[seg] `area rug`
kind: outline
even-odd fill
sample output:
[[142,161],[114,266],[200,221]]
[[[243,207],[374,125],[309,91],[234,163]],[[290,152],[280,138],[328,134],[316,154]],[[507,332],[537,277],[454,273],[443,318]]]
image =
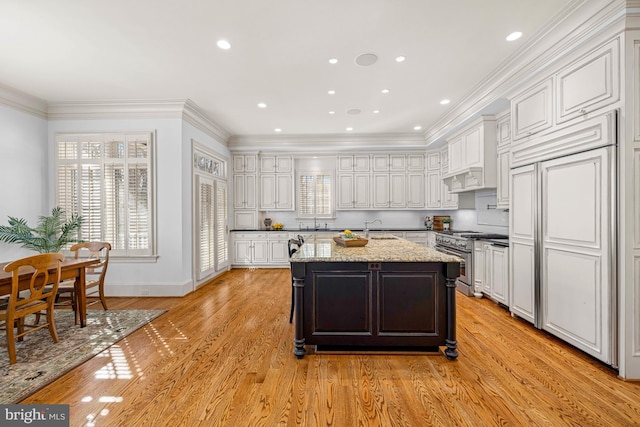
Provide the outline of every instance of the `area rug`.
[[[55,314],[56,327],[60,342],[54,343],[47,328],[28,334],[24,340],[16,344],[17,364],[10,365],[7,347],[0,347],[0,404],[17,403],[75,367],[95,356],[165,312],[167,310],[92,310],[87,313],[87,327],[81,328],[75,324],[72,310],[57,310]],[[0,337],[1,342],[5,342],[5,337]]]

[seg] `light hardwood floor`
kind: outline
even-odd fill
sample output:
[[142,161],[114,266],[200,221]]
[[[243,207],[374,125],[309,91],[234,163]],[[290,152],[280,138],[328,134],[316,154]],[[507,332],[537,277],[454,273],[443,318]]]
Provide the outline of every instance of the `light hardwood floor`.
[[22,402],[71,404],[71,425],[120,426],[462,426],[640,426],[640,384],[621,381],[616,372],[575,349],[521,321],[511,318],[508,312],[487,299],[478,300],[458,294],[458,336],[460,357],[453,363],[441,355],[308,355],[300,361],[292,355],[293,327],[289,324],[290,274],[287,269],[233,270],[183,298],[109,298],[110,308],[168,308],[167,313]]

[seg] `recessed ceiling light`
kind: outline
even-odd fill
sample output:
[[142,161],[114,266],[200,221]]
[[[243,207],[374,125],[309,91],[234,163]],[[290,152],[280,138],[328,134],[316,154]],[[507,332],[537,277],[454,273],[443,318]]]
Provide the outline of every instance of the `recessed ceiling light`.
[[230,49],[231,45],[227,40],[223,40],[223,39],[217,41],[217,46],[222,49],[225,50],[226,50]]
[[373,114],[378,114],[380,111],[381,110],[373,110]]
[[334,58],[330,58],[329,61],[330,64],[336,64],[338,63],[338,59]]
[[333,95],[337,92],[334,90],[329,90],[328,93],[329,95]]
[[335,114],[335,111],[329,111],[328,114],[333,115]]
[[368,66],[372,65],[376,63],[378,58],[377,55],[370,53],[365,53],[367,54],[362,54],[356,57],[355,60],[356,64],[360,65],[361,66]]
[[506,38],[507,41],[514,41],[518,39],[522,36],[522,32],[517,31],[508,35]]
[[397,56],[395,59],[395,61],[401,63],[399,62],[404,62],[406,58],[405,56]]
[[280,128],[275,128],[274,131],[276,132],[280,132],[283,130]]
[[441,105],[446,105],[450,103],[450,100],[448,99],[442,99],[440,102]]
[[382,89],[381,93],[382,92],[383,94],[387,94],[391,91],[388,89]]
[[422,126],[418,125],[414,126],[413,129],[417,131],[422,129]]
[[347,114],[352,115],[356,115],[361,113],[361,110],[359,109],[354,108],[346,111]]
[[256,105],[260,108],[265,108],[268,106],[266,105],[268,104],[261,102]]
[[347,126],[346,131],[353,131],[353,128],[352,127],[348,127]]

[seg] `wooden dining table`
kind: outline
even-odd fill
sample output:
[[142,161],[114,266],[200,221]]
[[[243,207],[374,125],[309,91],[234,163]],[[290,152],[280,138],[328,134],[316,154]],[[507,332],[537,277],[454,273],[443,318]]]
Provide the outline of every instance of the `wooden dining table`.
[[[101,261],[100,260],[83,258],[78,259],[72,258],[67,258],[61,264],[61,281],[74,279],[76,306],[80,320],[80,327],[86,327],[86,268]],[[0,263],[0,295],[7,295],[11,293],[12,279],[12,273],[8,273],[4,271],[4,267],[8,262]],[[19,288],[21,290],[29,289],[29,283],[34,269],[23,268],[20,275]],[[54,274],[54,269],[50,271]]]

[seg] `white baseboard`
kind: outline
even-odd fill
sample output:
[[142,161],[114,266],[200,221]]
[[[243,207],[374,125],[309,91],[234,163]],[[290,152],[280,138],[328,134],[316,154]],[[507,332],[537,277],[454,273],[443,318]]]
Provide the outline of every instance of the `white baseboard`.
[[182,283],[109,283],[105,284],[105,295],[115,297],[137,297],[141,296],[158,297],[181,297],[193,291],[193,282],[190,280]]

